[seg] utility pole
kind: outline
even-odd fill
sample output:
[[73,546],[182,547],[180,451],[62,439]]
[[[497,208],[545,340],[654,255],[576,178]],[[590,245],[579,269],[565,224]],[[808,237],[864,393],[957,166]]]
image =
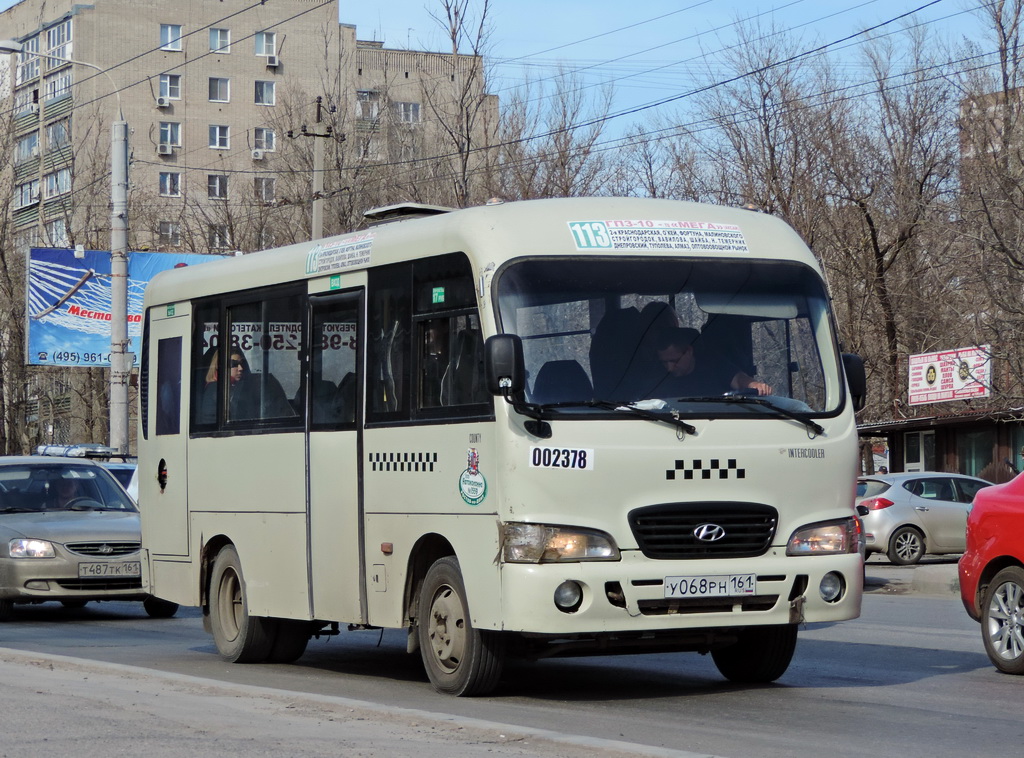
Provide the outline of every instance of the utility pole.
[[128,271],[128,165],[129,161],[128,126],[120,112],[111,128],[111,298],[110,411],[110,446],[124,454],[128,453],[129,437],[128,421],[129,417],[128,388],[132,364],[129,346],[127,319]]
[[325,144],[317,138],[327,139],[334,137],[332,125],[327,125],[322,134],[319,130],[322,120],[323,109],[322,96],[316,96],[316,111],[314,131],[309,131],[304,123],[299,134],[289,130],[286,136],[293,138],[300,136],[314,138],[312,187],[311,228],[311,240],[321,239],[323,235],[323,216]]

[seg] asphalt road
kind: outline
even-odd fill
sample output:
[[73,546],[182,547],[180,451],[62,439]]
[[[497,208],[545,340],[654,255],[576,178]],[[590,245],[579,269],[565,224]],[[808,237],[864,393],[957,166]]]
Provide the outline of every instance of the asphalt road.
[[[509,755],[590,756],[636,755],[799,756],[915,756],[1016,755],[1024,739],[1024,678],[999,675],[984,656],[978,625],[967,617],[947,580],[955,577],[955,561],[939,559],[909,570],[870,561],[863,617],[838,625],[813,625],[802,633],[794,663],[775,686],[739,687],[722,681],[709,658],[691,654],[570,659],[511,665],[499,690],[489,698],[451,699],[432,692],[417,659],[404,654],[404,637],[398,632],[353,632],[311,643],[308,653],[295,665],[232,665],[220,661],[195,609],[184,609],[175,620],[150,620],[136,604],[103,604],[76,611],[46,606],[20,609],[16,619],[0,629],[0,664],[0,722],[3,726],[0,756],[42,751],[83,755],[179,755],[184,754],[417,756]],[[63,738],[51,731],[55,713],[68,730]],[[918,573],[939,576],[938,582],[914,582]]]

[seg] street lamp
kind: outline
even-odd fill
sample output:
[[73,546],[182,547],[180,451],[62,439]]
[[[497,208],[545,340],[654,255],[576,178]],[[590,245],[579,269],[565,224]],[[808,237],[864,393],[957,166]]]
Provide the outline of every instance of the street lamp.
[[[32,51],[29,55],[92,68],[106,76],[117,99],[118,113],[111,127],[111,343],[109,392],[110,396],[110,446],[122,453],[128,453],[128,384],[132,366],[129,359],[127,313],[128,271],[127,251],[128,207],[128,127],[123,115],[119,91],[107,71],[94,64]],[[1,40],[0,54],[24,53],[24,46],[16,40]]]

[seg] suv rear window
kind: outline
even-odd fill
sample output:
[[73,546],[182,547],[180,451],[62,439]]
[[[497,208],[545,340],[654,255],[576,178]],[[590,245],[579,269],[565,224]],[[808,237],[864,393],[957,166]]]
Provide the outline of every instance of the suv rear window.
[[875,497],[883,493],[889,489],[891,485],[887,482],[871,479],[862,479],[857,481],[856,495],[858,498],[865,497]]

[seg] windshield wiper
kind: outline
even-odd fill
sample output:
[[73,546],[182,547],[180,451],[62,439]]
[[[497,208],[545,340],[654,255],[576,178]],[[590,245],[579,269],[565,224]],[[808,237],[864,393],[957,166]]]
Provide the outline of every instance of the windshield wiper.
[[613,411],[627,412],[643,419],[670,424],[694,436],[697,432],[696,427],[681,419],[675,410],[668,413],[659,413],[638,407],[626,401],[583,400],[579,401],[565,401],[543,404],[528,404],[540,412],[565,408],[598,408]]
[[738,395],[722,395],[720,396],[692,397],[677,398],[676,402],[699,402],[716,403],[751,404],[770,409],[778,415],[795,420],[803,424],[817,435],[824,435],[825,429],[804,414],[794,411],[788,410],[758,396]]

